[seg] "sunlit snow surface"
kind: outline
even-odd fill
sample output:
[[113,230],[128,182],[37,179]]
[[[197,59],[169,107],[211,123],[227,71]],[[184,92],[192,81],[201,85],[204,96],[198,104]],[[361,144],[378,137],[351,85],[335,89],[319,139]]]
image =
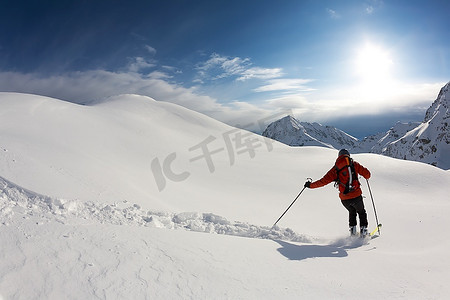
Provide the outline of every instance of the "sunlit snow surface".
[[[39,96],[2,93],[0,100],[0,298],[12,299],[360,299],[363,294],[365,299],[445,299],[450,293],[447,281],[450,275],[449,240],[444,229],[450,227],[450,173],[426,164],[395,159],[373,154],[359,154],[352,157],[372,172],[370,183],[382,228],[380,237],[370,240],[348,238],[347,214],[332,185],[316,190],[306,189],[274,229],[270,227],[299,193],[307,177],[318,179],[332,167],[338,151],[316,147],[292,148],[275,142],[267,143],[262,137],[231,127],[177,106],[134,95],[121,96],[93,106],[82,106]],[[374,212],[366,181],[361,180],[371,230],[375,227]],[[201,155],[198,145],[210,139],[209,150],[221,150],[211,157],[214,170]],[[151,164],[160,161],[166,186],[161,190],[154,177],[161,175]],[[234,143],[244,136],[243,145],[258,145],[253,152]],[[173,163],[167,160],[177,154]],[[186,178],[173,175],[189,174]]]

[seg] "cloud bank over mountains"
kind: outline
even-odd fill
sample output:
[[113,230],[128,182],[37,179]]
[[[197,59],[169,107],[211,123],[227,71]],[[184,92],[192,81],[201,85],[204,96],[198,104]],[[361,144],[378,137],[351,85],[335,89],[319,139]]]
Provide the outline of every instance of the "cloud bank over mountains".
[[[127,65],[115,71],[100,69],[49,74],[16,72],[0,72],[0,91],[36,94],[53,97],[76,103],[88,103],[97,102],[121,94],[136,94],[149,96],[157,100],[171,102],[205,114],[233,126],[254,123],[282,112],[293,114],[301,120],[339,126],[341,121],[364,116],[371,116],[373,122],[383,117],[383,114],[397,114],[400,122],[403,116],[411,117],[411,111],[415,110],[422,114],[442,83],[410,85],[398,83],[390,91],[376,90],[375,86],[353,87],[340,86],[330,89],[322,89],[313,78],[289,78],[285,70],[279,67],[269,68],[257,65],[249,58],[225,56],[215,53],[205,57],[190,70],[164,64],[154,58],[157,51],[153,46],[146,45],[149,57],[130,57]],[[261,132],[261,128],[250,126],[250,131]],[[374,127],[370,133],[378,132]]]

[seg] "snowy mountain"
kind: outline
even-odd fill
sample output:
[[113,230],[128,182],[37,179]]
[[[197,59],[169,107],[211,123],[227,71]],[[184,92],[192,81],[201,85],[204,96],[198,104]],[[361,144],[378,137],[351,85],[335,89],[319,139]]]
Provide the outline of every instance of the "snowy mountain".
[[[324,175],[334,162],[338,151],[323,147],[290,147],[252,133],[229,126],[179,106],[136,95],[122,95],[94,105],[83,106],[40,96],[0,92],[0,269],[0,299],[299,299],[360,299],[362,294],[367,299],[445,299],[450,293],[447,282],[450,274],[449,240],[444,238],[440,229],[450,227],[449,213],[450,173],[431,166],[372,154],[354,154],[354,158],[373,173],[370,183],[382,229],[380,237],[368,241],[348,238],[347,214],[332,185],[316,190],[307,189],[273,230],[272,225],[303,187],[306,177],[317,179]],[[361,181],[371,229],[375,227],[374,213],[366,183]]]
[[399,138],[403,137],[406,133],[420,125],[420,122],[412,122],[406,123],[398,122],[390,129],[384,133],[379,133],[365,138],[357,143],[353,149],[352,147],[352,151],[356,153],[373,153],[382,154],[386,151],[386,147],[393,142],[397,141]]
[[450,101],[450,81],[441,89],[437,98],[427,111],[423,122],[415,128],[409,131],[399,139],[389,144],[382,153],[391,157],[424,162],[446,169],[450,169],[450,129],[449,125],[450,117],[449,107]]
[[340,130],[333,127],[301,122],[290,116],[285,117],[270,124],[262,135],[292,146],[301,146],[310,145],[326,147],[337,149],[345,148],[354,153],[373,153],[382,154],[390,157],[423,162],[445,169],[450,169],[450,140],[449,113],[448,109],[450,100],[449,81],[441,90],[437,98],[427,111],[423,122],[398,123],[385,133],[379,133],[359,141]]
[[299,122],[298,120],[291,116],[287,116],[270,124],[262,134],[264,136],[278,141],[291,146],[321,146],[334,149],[347,148],[353,148],[358,140],[342,131],[330,126],[324,126],[318,123]]

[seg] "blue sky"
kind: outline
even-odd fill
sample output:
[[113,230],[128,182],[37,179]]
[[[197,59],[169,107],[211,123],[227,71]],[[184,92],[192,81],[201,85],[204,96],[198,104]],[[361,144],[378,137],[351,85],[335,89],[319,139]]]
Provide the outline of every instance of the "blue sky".
[[40,94],[80,103],[99,100],[116,94],[133,93],[148,95],[158,100],[173,102],[201,112],[232,125],[239,124],[257,131],[256,121],[290,112],[303,121],[315,121],[340,128],[358,137],[388,129],[397,121],[420,121],[443,85],[450,80],[450,41],[448,37],[450,3],[446,1],[387,1],[373,0],[351,1],[235,0],[219,1],[208,0],[124,1],[64,1],[10,1],[0,0],[0,91],[14,91]]

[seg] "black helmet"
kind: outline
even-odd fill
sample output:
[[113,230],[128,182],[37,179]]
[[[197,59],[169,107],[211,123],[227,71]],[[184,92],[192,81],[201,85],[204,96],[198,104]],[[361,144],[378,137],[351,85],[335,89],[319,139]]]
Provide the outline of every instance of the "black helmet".
[[350,155],[349,151],[345,149],[341,149],[339,152],[338,157],[343,156],[341,155],[346,155],[350,156]]

